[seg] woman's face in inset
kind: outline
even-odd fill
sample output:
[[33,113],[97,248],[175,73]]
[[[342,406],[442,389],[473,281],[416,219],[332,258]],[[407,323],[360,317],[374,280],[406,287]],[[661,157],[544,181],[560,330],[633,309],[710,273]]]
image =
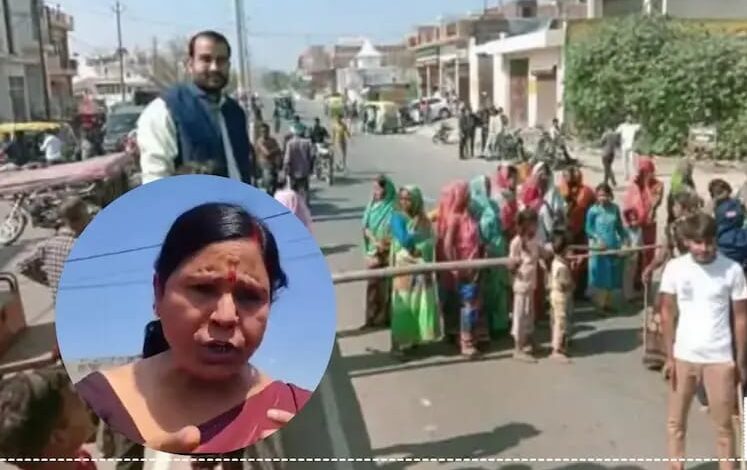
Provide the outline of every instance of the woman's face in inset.
[[169,344],[177,367],[198,378],[205,380],[219,380],[230,378],[242,369],[261,343],[265,330],[271,303],[270,282],[259,243],[251,238],[214,243],[204,248],[179,266],[168,279],[163,287],[156,289],[156,310],[161,320],[165,336]]

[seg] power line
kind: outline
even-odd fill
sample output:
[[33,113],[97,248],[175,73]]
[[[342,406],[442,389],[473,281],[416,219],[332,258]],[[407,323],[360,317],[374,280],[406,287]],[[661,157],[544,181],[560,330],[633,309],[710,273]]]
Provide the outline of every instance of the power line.
[[[58,291],[88,290],[115,287],[141,285],[150,285],[153,281],[150,279],[146,280],[117,281],[113,281],[104,283],[90,284],[83,284],[61,285]],[[296,261],[313,258],[323,257],[322,252],[317,252],[294,256],[284,259],[281,258],[281,262],[286,262]]]
[[[102,253],[75,258],[71,258],[66,261],[66,263],[70,263],[113,256],[148,250],[161,247],[162,243],[126,249],[110,252]],[[283,216],[290,215],[291,211],[285,211],[261,218],[265,221]]]

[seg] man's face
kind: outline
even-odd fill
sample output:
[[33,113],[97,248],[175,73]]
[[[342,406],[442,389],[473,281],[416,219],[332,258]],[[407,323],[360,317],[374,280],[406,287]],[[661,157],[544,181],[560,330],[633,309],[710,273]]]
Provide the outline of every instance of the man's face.
[[229,79],[230,65],[230,59],[228,47],[224,44],[208,37],[200,37],[195,41],[193,55],[189,60],[188,65],[194,82],[197,86],[206,91],[216,93],[221,91],[227,84]]
[[695,261],[701,264],[707,264],[711,262],[715,259],[717,251],[715,240],[712,238],[703,240],[691,239],[686,241],[689,251]]

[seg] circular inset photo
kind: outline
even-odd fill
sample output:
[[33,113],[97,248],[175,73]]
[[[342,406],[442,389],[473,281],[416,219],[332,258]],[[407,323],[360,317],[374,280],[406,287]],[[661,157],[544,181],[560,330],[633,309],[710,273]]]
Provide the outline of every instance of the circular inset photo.
[[56,300],[56,325],[61,357],[78,393],[108,426],[133,441],[161,451],[187,454],[226,453],[250,446],[283,426],[303,408],[325,373],[331,355],[336,327],[335,295],[331,275],[321,250],[306,227],[290,210],[264,192],[231,179],[205,175],[176,176],[140,186],[117,199],[98,214],[78,238],[65,265]]

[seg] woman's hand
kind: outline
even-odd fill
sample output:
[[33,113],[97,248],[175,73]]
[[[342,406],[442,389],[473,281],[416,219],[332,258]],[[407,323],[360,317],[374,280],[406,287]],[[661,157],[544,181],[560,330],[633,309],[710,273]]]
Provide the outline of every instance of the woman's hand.
[[273,434],[280,428],[287,424],[294,418],[295,414],[287,411],[276,409],[271,409],[267,412],[266,416],[271,420],[278,426],[274,428],[266,430],[261,434],[261,439],[265,439]]
[[167,433],[149,441],[144,445],[163,452],[175,454],[182,453],[193,453],[201,443],[201,435],[199,429],[195,426],[187,426],[173,433]]

